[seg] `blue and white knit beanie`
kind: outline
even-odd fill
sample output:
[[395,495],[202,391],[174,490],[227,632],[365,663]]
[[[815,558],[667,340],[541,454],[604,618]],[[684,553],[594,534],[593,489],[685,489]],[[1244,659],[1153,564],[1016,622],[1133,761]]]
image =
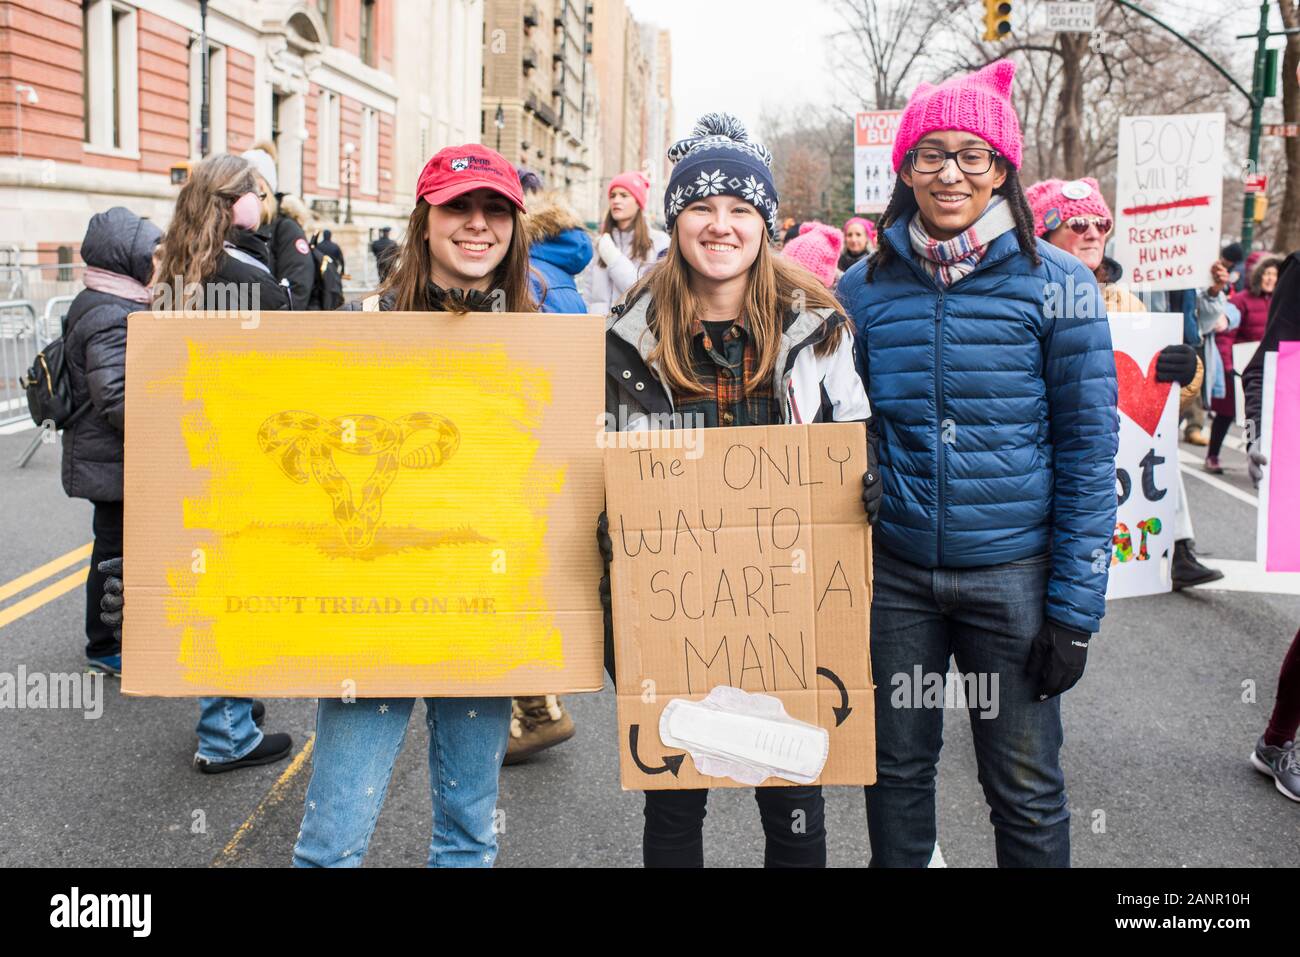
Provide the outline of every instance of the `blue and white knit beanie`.
[[674,165],[665,194],[665,213],[667,230],[671,232],[679,213],[690,201],[717,195],[736,196],[755,206],[766,219],[769,236],[775,240],[778,226],[777,214],[779,200],[771,172],[771,154],[764,145],[750,140],[743,122],[730,114],[709,113],[698,120],[692,135],[675,143],[666,153]]

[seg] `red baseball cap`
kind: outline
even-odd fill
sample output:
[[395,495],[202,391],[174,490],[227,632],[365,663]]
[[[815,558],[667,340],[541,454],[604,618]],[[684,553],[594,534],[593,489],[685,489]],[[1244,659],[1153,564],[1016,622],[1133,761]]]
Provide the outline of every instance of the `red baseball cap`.
[[523,192],[517,171],[502,155],[478,143],[442,149],[429,160],[420,175],[415,195],[433,205],[440,205],[464,194],[480,188],[490,189],[507,198],[522,211],[526,211]]

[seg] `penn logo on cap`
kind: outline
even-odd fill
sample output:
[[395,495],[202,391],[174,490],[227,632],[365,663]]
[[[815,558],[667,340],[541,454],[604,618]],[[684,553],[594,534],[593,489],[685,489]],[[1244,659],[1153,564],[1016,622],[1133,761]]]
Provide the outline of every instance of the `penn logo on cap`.
[[464,157],[460,158],[454,158],[451,160],[450,167],[452,171],[459,172],[465,171],[469,166],[469,159]]

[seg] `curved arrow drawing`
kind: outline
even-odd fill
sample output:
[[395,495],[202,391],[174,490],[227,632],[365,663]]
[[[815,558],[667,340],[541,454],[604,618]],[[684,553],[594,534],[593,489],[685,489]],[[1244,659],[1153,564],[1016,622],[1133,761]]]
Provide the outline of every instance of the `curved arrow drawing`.
[[818,667],[816,674],[825,677],[833,683],[839,691],[841,696],[841,705],[833,708],[836,719],[836,727],[840,726],[853,710],[848,704],[849,700],[847,690],[841,679],[829,669],[824,667]]
[[664,764],[659,767],[651,767],[643,762],[638,753],[639,724],[631,724],[629,730],[629,742],[631,755],[638,768],[645,774],[653,775],[662,773],[666,771],[671,772],[674,777],[678,776],[680,767],[686,754],[672,755],[667,755],[663,757]]

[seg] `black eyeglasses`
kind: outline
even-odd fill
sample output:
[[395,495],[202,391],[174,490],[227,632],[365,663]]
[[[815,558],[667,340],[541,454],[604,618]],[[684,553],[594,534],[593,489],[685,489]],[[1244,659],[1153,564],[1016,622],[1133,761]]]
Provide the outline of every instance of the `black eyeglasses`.
[[949,160],[955,160],[961,172],[973,176],[983,175],[990,171],[996,158],[1000,155],[997,150],[986,148],[968,148],[957,151],[949,151],[924,147],[910,150],[907,155],[913,171],[924,174],[932,174],[941,172]]

